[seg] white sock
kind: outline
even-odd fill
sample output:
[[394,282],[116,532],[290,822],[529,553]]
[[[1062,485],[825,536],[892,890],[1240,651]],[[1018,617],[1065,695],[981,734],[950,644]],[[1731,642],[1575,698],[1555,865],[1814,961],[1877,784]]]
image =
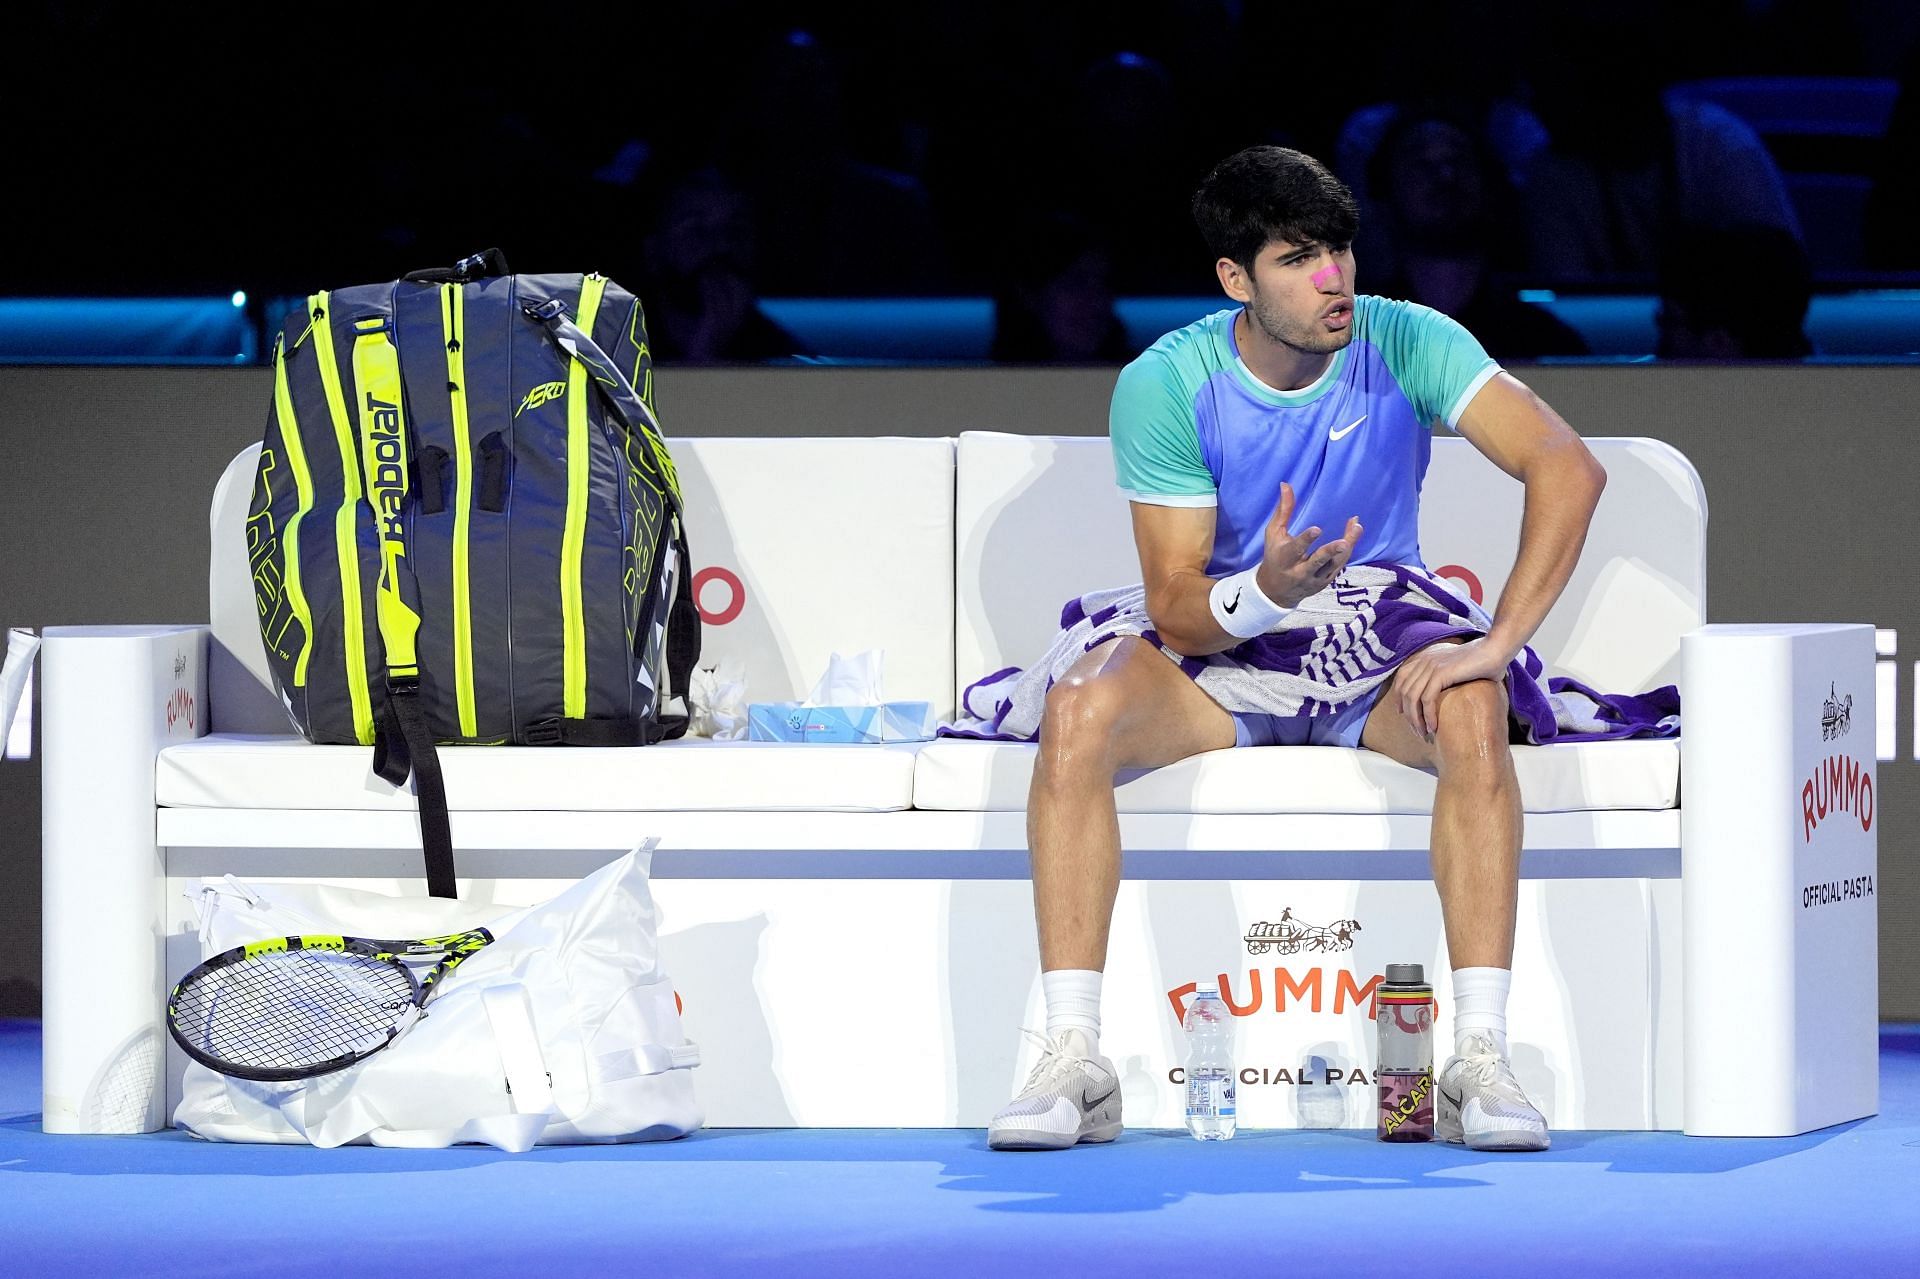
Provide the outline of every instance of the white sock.
[[1465,1055],[1465,1040],[1469,1033],[1478,1032],[1492,1039],[1497,1053],[1503,1057],[1508,1055],[1506,1008],[1511,978],[1510,970],[1490,967],[1471,967],[1452,970],[1453,1016],[1456,1055]]
[[1067,1030],[1077,1031],[1084,1040],[1084,1056],[1097,1056],[1100,1027],[1100,1001],[1103,974],[1097,970],[1054,970],[1042,972],[1042,980],[1047,1015],[1046,1030],[1048,1035],[1058,1039]]

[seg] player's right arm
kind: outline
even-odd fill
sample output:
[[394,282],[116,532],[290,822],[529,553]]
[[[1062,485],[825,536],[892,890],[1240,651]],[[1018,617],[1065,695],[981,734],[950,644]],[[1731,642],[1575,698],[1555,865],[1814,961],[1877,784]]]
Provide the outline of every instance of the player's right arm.
[[1231,631],[1222,621],[1240,623],[1259,615],[1256,599],[1241,597],[1255,586],[1270,604],[1289,609],[1324,587],[1347,562],[1361,530],[1357,519],[1350,519],[1343,537],[1316,548],[1320,527],[1289,531],[1294,502],[1291,486],[1284,485],[1266,533],[1263,557],[1250,582],[1238,583],[1232,578],[1216,593],[1216,580],[1205,575],[1213,547],[1217,495],[1213,477],[1202,457],[1189,388],[1183,383],[1172,355],[1156,347],[1123,369],[1113,395],[1110,426],[1118,484],[1131,500],[1133,528],[1151,617],[1162,641],[1181,654],[1200,656],[1236,646],[1249,631],[1244,624]]
[[[1218,618],[1212,598],[1216,582],[1204,572],[1211,554],[1215,521],[1214,508],[1161,506],[1136,500],[1131,505],[1134,536],[1142,567],[1148,612],[1163,643],[1182,654],[1195,657],[1230,649],[1244,640],[1225,629]],[[1362,529],[1357,517],[1350,518],[1343,537],[1314,547],[1323,530],[1313,525],[1294,533],[1288,530],[1294,502],[1291,486],[1283,483],[1280,500],[1266,531],[1264,555],[1254,577],[1261,591],[1274,603],[1289,609],[1323,589],[1347,563]]]

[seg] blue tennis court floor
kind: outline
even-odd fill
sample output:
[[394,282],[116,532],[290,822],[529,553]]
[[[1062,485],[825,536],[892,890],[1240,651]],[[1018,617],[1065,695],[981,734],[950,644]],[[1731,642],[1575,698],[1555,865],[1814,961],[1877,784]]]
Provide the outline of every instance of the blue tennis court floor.
[[679,1143],[542,1149],[516,1156],[483,1147],[433,1151],[217,1146],[172,1132],[128,1137],[53,1137],[39,1131],[39,1024],[0,1021],[0,1275],[278,1275],[455,1272],[522,1275],[965,1275],[975,1279],[998,1274],[1291,1276],[1592,1275],[1920,1276],[1920,1025],[1882,1027],[1880,1116],[1787,1139],[1691,1139],[1672,1133],[1558,1132],[1544,1155],[1491,1156],[1443,1146],[1385,1146],[1363,1132],[1248,1132],[1227,1143],[1196,1144],[1179,1131],[1130,1131],[1115,1145],[1053,1154],[990,1153],[979,1130],[709,1130]]

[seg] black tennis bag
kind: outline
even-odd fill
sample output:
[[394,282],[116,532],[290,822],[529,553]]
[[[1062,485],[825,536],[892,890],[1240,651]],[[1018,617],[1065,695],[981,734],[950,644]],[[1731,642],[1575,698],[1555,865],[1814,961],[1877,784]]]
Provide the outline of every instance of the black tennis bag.
[[511,275],[496,249],[446,270],[416,272],[399,281],[313,294],[275,340],[273,397],[248,529],[262,632],[276,686],[296,725],[311,742],[374,745],[374,770],[397,785],[414,774],[432,894],[454,896],[451,844],[435,743],[645,745],[685,733],[684,693],[700,649],[679,485],[652,406],[651,359],[640,301],[601,275]]

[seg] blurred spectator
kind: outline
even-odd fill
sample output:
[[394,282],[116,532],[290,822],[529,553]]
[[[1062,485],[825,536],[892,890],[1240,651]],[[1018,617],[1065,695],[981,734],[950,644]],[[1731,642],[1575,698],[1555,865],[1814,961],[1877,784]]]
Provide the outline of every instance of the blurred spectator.
[[1013,237],[1005,280],[995,295],[995,331],[990,355],[998,362],[1086,363],[1121,363],[1136,354],[1114,309],[1111,254],[1100,238],[1084,221],[1071,215],[1058,214],[1034,219]]
[[[1336,170],[1350,186],[1361,209],[1361,229],[1355,245],[1357,259],[1379,268],[1394,269],[1400,247],[1392,238],[1389,219],[1378,216],[1381,197],[1372,180],[1373,162],[1387,133],[1406,116],[1425,117],[1435,113],[1455,114],[1440,103],[1383,103],[1360,109],[1345,123],[1336,146]],[[1493,172],[1510,192],[1518,190],[1518,179],[1547,145],[1546,129],[1528,108],[1512,99],[1485,105],[1463,120],[1460,127],[1471,131],[1498,164]]]
[[662,196],[657,226],[646,236],[644,248],[649,283],[642,299],[647,308],[649,340],[657,360],[683,363],[754,362],[806,353],[797,339],[769,318],[759,307],[755,285],[756,243],[750,205],[742,192],[718,170],[707,167],[675,182]]
[[[1389,0],[1379,17],[1395,38],[1369,50],[1369,84],[1407,87],[1396,100],[1374,102],[1351,113],[1341,125],[1332,153],[1334,169],[1353,192],[1362,214],[1354,252],[1370,275],[1397,271],[1397,249],[1387,220],[1378,216],[1377,193],[1372,189],[1371,164],[1388,129],[1405,115],[1440,115],[1456,122],[1491,149],[1507,187],[1514,189],[1548,140],[1545,127],[1525,102],[1530,93],[1519,74],[1525,62],[1518,32],[1525,30],[1526,14],[1511,0],[1464,0],[1441,6],[1425,0]],[[1434,69],[1472,67],[1471,74],[1434,76]]]
[[1803,328],[1812,293],[1810,268],[1805,250],[1795,238],[1775,226],[1714,227],[1682,226],[1670,237],[1660,280],[1660,302],[1657,316],[1660,358],[1683,360],[1788,360],[1804,358],[1813,350]]
[[1369,166],[1369,182],[1386,235],[1399,249],[1392,267],[1381,273],[1356,253],[1357,268],[1368,292],[1422,303],[1459,320],[1499,360],[1585,354],[1588,348],[1577,332],[1545,309],[1520,300],[1504,271],[1518,264],[1517,205],[1502,164],[1491,145],[1465,125],[1442,114],[1401,111],[1383,134]]
[[836,54],[807,30],[792,30],[765,46],[728,80],[738,87],[735,116],[727,123],[729,168],[740,175],[756,211],[767,293],[778,296],[899,294],[938,288],[945,277],[945,262],[927,194],[912,176],[866,162],[855,154],[844,76]]
[[1764,224],[1798,239],[1798,229],[1780,172],[1753,129],[1720,107],[1663,90],[1661,59],[1666,49],[1664,8],[1655,0],[1587,0],[1583,4],[1540,9],[1541,55],[1537,61],[1536,106],[1552,140],[1526,174],[1525,198],[1532,270],[1550,282],[1651,276],[1659,267],[1666,241],[1680,224],[1710,227]]

